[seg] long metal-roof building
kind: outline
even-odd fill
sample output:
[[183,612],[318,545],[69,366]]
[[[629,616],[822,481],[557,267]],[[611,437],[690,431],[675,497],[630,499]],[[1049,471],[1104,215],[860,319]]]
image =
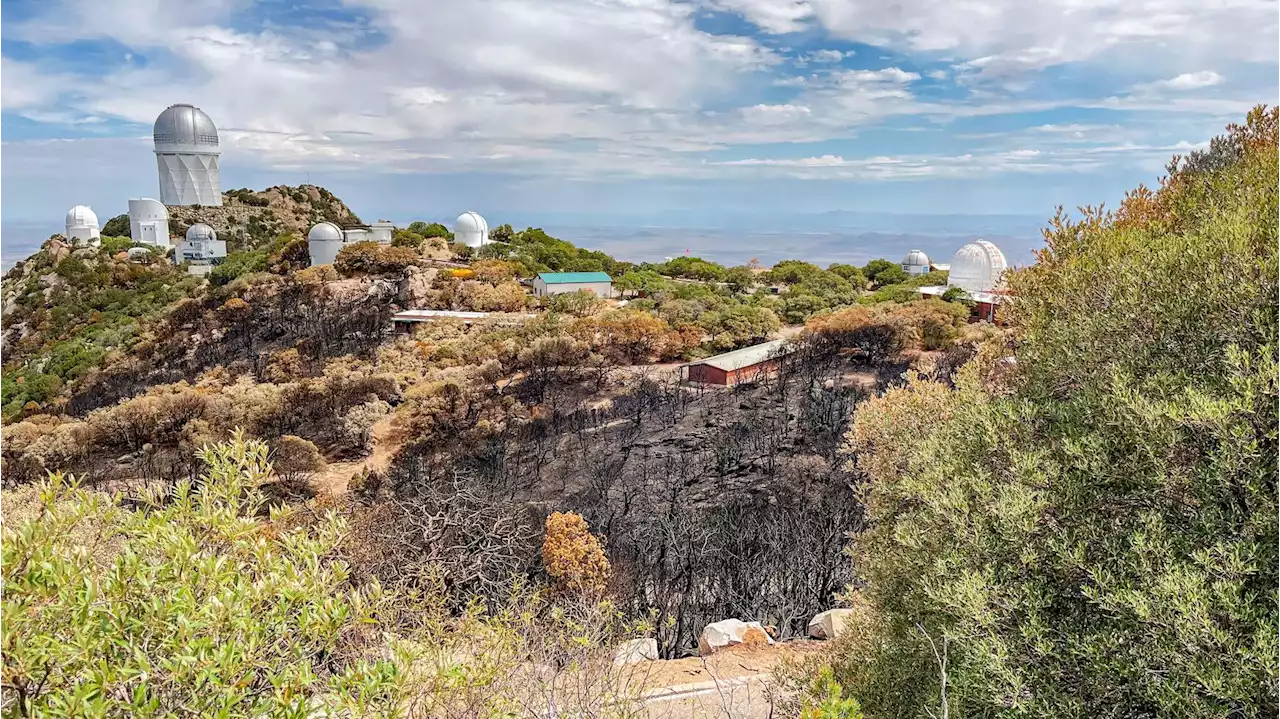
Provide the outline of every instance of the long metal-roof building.
[[539,274],[533,281],[533,291],[536,296],[545,296],[582,291],[587,291],[599,297],[609,298],[613,296],[612,278],[605,272],[548,272]]
[[787,340],[780,339],[771,341],[688,363],[680,367],[681,381],[729,386],[760,379],[776,369],[779,359],[793,351],[792,347]]

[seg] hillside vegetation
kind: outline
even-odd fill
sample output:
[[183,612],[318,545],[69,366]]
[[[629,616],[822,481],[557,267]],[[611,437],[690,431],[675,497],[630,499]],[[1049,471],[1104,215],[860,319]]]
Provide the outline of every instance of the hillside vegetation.
[[1277,219],[1277,112],[1258,109],[1205,150],[1174,161],[1159,190],[1137,189],[1116,212],[1087,211],[1081,220],[1054,218],[1036,264],[1009,278],[1018,300],[1008,311],[1015,365],[1001,364],[998,353],[984,353],[960,371],[954,388],[921,376],[868,402],[857,413],[846,447],[866,479],[859,494],[869,523],[852,544],[863,587],[851,596],[864,620],[835,665],[839,682],[875,716],[915,717],[929,710],[960,716],[1270,716],[1277,712]]
[[[1001,309],[1006,328],[970,322],[965,298],[921,300],[916,288],[946,277],[907,278],[895,263],[725,267],[698,257],[638,265],[575,246],[535,229],[495,228],[496,244],[475,252],[450,244],[447,229],[419,222],[397,232],[393,245],[352,244],[332,266],[310,267],[304,240],[286,232],[241,246],[209,280],[192,280],[162,257],[128,264],[122,240],[74,252],[56,239],[5,277],[3,707],[13,715],[244,716],[637,716],[646,672],[613,662],[621,641],[652,636],[663,658],[695,653],[703,625],[730,617],[762,622],[781,641],[805,634],[812,615],[842,604],[853,611],[839,637],[802,664],[782,669],[773,715],[894,717],[953,716],[1259,716],[1276,714],[1277,592],[1277,183],[1280,115],[1260,108],[1205,150],[1174,161],[1158,190],[1136,189],[1116,211],[1053,218],[1036,265],[1010,273],[1015,301]],[[774,337],[786,323],[792,336],[773,373],[729,389],[686,386],[674,374],[678,362]],[[611,272],[627,304],[582,293],[533,299],[520,282],[545,270]],[[494,311],[479,323],[439,322],[392,335],[389,315],[401,306]],[[388,461],[361,465],[377,444]]]

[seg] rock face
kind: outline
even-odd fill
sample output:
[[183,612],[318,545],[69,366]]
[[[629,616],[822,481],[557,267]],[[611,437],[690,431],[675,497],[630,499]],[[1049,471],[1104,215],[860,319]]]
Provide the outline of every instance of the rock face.
[[426,307],[438,271],[434,268],[412,268],[400,281],[397,290],[397,301],[402,307],[411,308],[417,308]]
[[210,225],[221,240],[229,241],[229,250],[255,246],[272,239],[277,235],[289,233],[300,239],[305,238],[311,226],[324,220],[343,226],[359,223],[359,218],[339,199],[324,189],[313,185],[289,186],[279,185],[262,191],[232,190],[223,193],[223,205],[219,207],[187,206],[168,206],[171,235],[180,239],[189,226],[198,222]]
[[620,645],[615,653],[614,665],[629,665],[658,659],[658,646],[655,638],[643,638],[626,641]]
[[842,635],[852,615],[852,609],[838,608],[822,612],[813,617],[808,625],[809,636],[815,639],[834,639]]
[[699,650],[701,655],[705,656],[729,649],[744,646],[748,647],[770,645],[774,643],[760,622],[744,622],[738,619],[727,619],[707,625],[703,630],[699,640]]

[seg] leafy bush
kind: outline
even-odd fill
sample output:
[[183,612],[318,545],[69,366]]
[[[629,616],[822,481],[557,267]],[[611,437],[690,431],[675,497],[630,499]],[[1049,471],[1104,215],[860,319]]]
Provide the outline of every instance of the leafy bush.
[[344,245],[337,255],[333,266],[341,275],[348,276],[371,274],[386,274],[403,272],[407,267],[421,263],[421,256],[412,249],[405,247],[385,246],[373,241],[364,241]]
[[610,576],[610,566],[599,540],[591,534],[584,518],[580,514],[555,512],[547,517],[542,552],[543,564],[553,583],[552,587],[559,594],[573,596],[602,596],[605,590]]
[[856,414],[848,448],[867,479],[864,496],[869,522],[852,547],[866,587],[854,593],[872,605],[865,641],[836,666],[836,675],[875,716],[917,716],[938,705],[943,676],[953,716],[1269,716],[1277,713],[1277,496],[1277,344],[1278,324],[1277,187],[1280,113],[1258,109],[1205,155],[1174,163],[1159,192],[1132,192],[1116,214],[1088,210],[1080,221],[1055,218],[1034,266],[1010,273],[1012,348],[990,344],[957,374],[954,387],[917,377],[863,406]]
[[105,237],[131,237],[131,227],[128,213],[115,216],[108,220],[101,228],[101,235]]
[[895,264],[881,270],[871,277],[872,281],[877,287],[881,287],[905,283],[909,278],[907,272],[900,266]]
[[392,600],[376,586],[358,590],[348,586],[346,565],[330,559],[344,528],[335,516],[309,529],[287,529],[284,513],[273,513],[270,524],[255,519],[264,501],[256,486],[269,473],[265,444],[240,440],[203,451],[207,471],[198,483],[180,481],[169,496],[144,491],[139,511],[123,508],[118,498],[83,490],[57,474],[41,485],[39,511],[3,527],[5,703],[21,715],[82,716],[86,713],[110,716],[301,716],[312,710],[314,701],[357,714],[390,710],[397,703],[397,667],[387,659],[363,654],[361,637],[369,637]]

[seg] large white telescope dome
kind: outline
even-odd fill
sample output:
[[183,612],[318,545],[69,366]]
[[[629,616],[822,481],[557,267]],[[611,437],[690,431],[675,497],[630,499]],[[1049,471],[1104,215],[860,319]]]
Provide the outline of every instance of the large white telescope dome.
[[156,151],[182,151],[178,148],[192,147],[196,151],[217,151],[219,139],[216,127],[210,117],[200,109],[190,104],[176,104],[169,107],[158,116],[154,124],[153,135]]
[[489,227],[486,220],[480,215],[473,211],[468,211],[459,216],[456,221],[454,230],[455,240],[469,247],[476,248],[489,243]]
[[988,292],[999,288],[1002,276],[1007,267],[1005,256],[995,244],[985,240],[978,240],[961,247],[951,261],[948,285],[962,289],[969,293]]

